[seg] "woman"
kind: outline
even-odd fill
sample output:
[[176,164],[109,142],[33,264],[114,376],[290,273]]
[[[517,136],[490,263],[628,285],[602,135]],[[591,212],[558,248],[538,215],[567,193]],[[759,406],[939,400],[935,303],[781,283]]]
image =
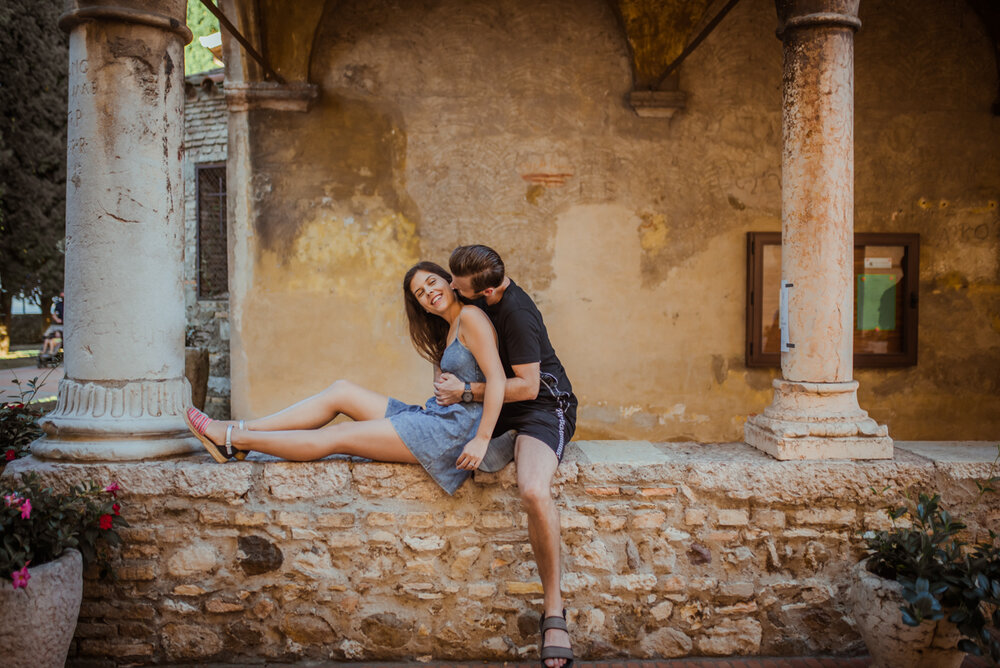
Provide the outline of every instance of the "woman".
[[[484,403],[461,403],[443,408],[432,396],[423,407],[408,405],[340,379],[323,391],[272,415],[251,421],[215,421],[193,407],[185,415],[189,427],[218,462],[245,457],[247,451],[257,451],[295,461],[317,460],[332,454],[354,455],[385,462],[419,463],[451,495],[479,464],[485,454],[502,404],[506,378],[498,354],[494,331],[488,317],[477,307],[461,304],[451,286],[451,274],[433,262],[420,262],[408,270],[402,284],[411,340],[420,354],[434,364],[436,377],[445,370],[468,382],[486,382]],[[355,421],[328,424],[341,413]]]

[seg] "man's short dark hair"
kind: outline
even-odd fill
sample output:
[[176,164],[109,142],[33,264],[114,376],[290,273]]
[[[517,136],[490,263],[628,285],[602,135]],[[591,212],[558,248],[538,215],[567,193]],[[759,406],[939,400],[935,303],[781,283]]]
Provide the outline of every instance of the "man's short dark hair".
[[499,287],[505,276],[505,269],[503,261],[496,251],[484,245],[469,245],[457,247],[451,254],[449,264],[452,273],[457,276],[470,278],[472,289],[476,292],[480,292],[486,289]]

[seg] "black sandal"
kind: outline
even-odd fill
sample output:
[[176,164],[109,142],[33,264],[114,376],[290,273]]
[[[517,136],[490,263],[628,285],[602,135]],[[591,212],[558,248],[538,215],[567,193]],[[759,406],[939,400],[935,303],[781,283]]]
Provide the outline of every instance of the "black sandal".
[[562,630],[568,633],[568,629],[565,618],[566,614],[564,609],[562,616],[555,616],[543,617],[540,621],[540,632],[541,636],[540,643],[540,659],[542,668],[547,668],[545,661],[548,659],[566,659],[563,668],[571,668],[575,657],[571,648],[558,646],[545,646],[545,634],[547,630],[554,629]]

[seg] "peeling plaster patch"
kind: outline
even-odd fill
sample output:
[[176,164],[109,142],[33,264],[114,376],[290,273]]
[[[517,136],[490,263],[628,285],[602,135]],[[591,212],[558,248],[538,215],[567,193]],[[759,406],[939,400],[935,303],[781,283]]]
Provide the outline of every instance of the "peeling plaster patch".
[[401,214],[393,213],[359,224],[354,217],[340,217],[329,211],[321,211],[301,228],[288,256],[279,258],[274,251],[263,251],[261,262],[262,270],[274,280],[268,283],[269,291],[300,291],[328,293],[357,302],[368,300],[373,295],[390,295],[395,293],[405,271],[418,260],[419,246],[415,224]]

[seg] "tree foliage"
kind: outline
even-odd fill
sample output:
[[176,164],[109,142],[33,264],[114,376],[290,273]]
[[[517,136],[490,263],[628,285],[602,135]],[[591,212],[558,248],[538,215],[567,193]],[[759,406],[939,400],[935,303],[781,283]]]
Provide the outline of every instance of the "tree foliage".
[[56,25],[63,6],[62,0],[3,0],[0,4],[0,52],[4,61],[0,71],[0,298],[0,309],[8,319],[12,295],[37,291],[46,297],[57,294],[62,289],[64,269],[66,137],[68,57],[68,38]]
[[200,44],[198,38],[220,31],[218,19],[206,9],[200,0],[188,0],[186,21],[187,25],[192,31],[194,38],[185,48],[184,54],[186,75],[196,74],[216,68],[211,52]]

